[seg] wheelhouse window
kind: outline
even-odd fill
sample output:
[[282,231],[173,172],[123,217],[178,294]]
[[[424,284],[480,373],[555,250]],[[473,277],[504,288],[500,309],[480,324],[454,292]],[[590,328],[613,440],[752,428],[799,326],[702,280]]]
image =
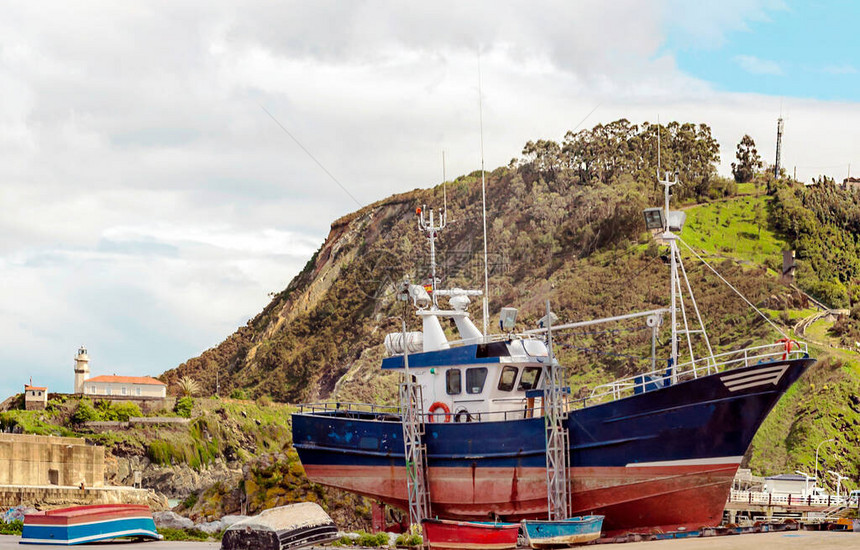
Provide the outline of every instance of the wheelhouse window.
[[525,367],[518,387],[518,391],[523,391],[535,389],[539,383],[542,371],[542,367]]
[[502,371],[499,379],[498,388],[499,390],[509,392],[513,390],[516,380],[519,368],[511,366],[505,366]]
[[461,393],[461,373],[460,369],[448,369],[446,372],[446,391],[448,395],[456,395]]
[[466,370],[466,391],[470,394],[477,394],[482,393],[488,372],[487,367],[480,367],[478,368],[470,368]]

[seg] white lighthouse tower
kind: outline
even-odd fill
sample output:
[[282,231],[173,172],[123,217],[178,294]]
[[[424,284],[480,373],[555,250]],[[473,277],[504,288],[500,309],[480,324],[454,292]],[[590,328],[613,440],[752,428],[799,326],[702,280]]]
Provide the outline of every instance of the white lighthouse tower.
[[84,394],[84,382],[89,376],[89,358],[85,347],[81,346],[77,352],[75,359],[75,366],[74,393],[80,394]]

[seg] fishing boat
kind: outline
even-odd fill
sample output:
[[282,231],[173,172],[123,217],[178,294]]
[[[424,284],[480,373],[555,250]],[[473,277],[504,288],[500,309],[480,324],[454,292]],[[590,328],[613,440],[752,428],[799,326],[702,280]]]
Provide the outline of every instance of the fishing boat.
[[573,545],[584,544],[599,538],[604,517],[595,515],[575,517],[557,521],[533,520],[522,520],[522,529],[526,543],[532,548],[538,549],[553,548],[565,548]]
[[[651,329],[652,349],[650,370],[568,395],[563,420],[570,496],[566,517],[596,514],[605,516],[603,527],[608,535],[696,529],[719,525],[735,472],[763,420],[784,393],[814,363],[805,345],[785,337],[776,343],[717,353],[712,348],[683,266],[679,243],[685,213],[669,211],[669,177],[665,181],[665,207],[645,210],[646,225],[670,249],[670,307],[598,319],[556,324],[548,314],[538,325],[553,324],[558,331],[609,323],[637,323]],[[552,355],[546,326],[516,331],[516,309],[502,308],[498,335],[477,329],[467,310],[471,298],[488,294],[485,290],[441,289],[436,282],[434,239],[444,225],[419,209],[419,227],[428,234],[432,274],[429,292],[421,285],[408,285],[408,296],[422,324],[422,331],[387,334],[384,344],[390,356],[382,360],[382,370],[407,372],[420,392],[420,446],[426,461],[426,491],[433,516],[456,520],[499,518],[507,522],[548,517],[547,432],[543,406]],[[293,442],[310,481],[357,493],[405,510],[410,502],[404,440],[409,422],[403,422],[405,407],[340,403],[304,404],[292,417]],[[671,334],[669,360],[656,359],[657,334],[666,323]],[[448,341],[441,322],[456,324],[460,339]]]
[[494,550],[513,549],[517,547],[517,542],[520,525],[516,523],[462,521],[454,521],[438,519],[424,519],[422,523],[425,539],[431,550]]
[[24,520],[21,544],[74,545],[118,538],[147,538],[157,540],[163,538],[157,532],[149,506],[144,505],[120,504],[80,506],[26,514]]

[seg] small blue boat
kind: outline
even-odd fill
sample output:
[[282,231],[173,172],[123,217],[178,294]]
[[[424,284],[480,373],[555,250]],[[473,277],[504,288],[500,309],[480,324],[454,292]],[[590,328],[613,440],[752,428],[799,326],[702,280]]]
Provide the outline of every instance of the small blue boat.
[[119,504],[80,506],[34,513],[25,515],[21,544],[74,545],[118,538],[139,538],[162,539],[161,535],[157,533],[150,509],[145,505]]
[[586,516],[576,517],[561,520],[522,520],[523,533],[527,543],[531,548],[540,549],[566,547],[577,544],[583,544],[598,539],[600,536],[604,515],[590,515]]

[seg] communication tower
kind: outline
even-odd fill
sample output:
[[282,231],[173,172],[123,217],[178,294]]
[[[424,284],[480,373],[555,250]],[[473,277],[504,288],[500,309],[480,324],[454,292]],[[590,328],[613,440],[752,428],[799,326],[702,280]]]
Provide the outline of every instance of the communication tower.
[[774,177],[778,178],[780,170],[781,163],[781,159],[782,139],[783,134],[784,122],[782,116],[779,116],[777,123],[777,132],[776,151],[776,155],[774,169]]

